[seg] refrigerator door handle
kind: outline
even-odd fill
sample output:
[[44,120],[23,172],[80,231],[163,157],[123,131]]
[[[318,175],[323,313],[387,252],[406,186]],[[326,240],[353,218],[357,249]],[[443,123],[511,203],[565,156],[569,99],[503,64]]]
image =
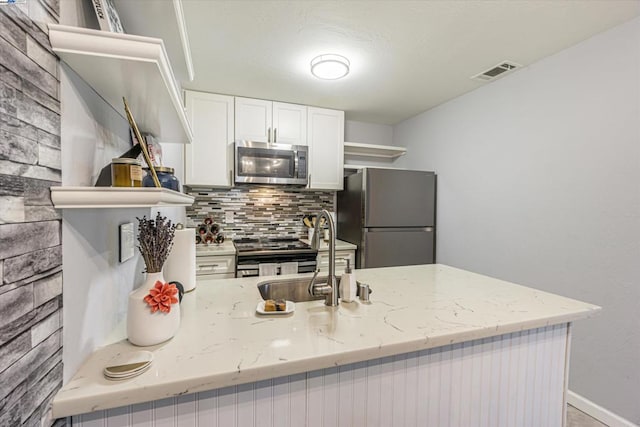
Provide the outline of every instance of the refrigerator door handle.
[[410,232],[423,231],[432,232],[434,229],[434,227],[392,227],[394,228],[388,227],[366,227],[363,231],[370,232],[401,232],[405,231]]
[[434,262],[435,230],[428,230],[426,226],[419,228],[399,228],[369,229],[364,232],[365,247],[363,251],[364,257],[364,268],[368,268],[425,264],[430,264]]

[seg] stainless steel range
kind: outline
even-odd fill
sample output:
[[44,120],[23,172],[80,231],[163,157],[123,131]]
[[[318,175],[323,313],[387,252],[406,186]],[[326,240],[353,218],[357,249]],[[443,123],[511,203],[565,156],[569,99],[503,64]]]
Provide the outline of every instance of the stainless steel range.
[[316,267],[317,250],[312,249],[309,245],[297,239],[287,238],[275,238],[271,239],[241,239],[233,241],[237,251],[236,270],[236,278],[259,276],[261,270],[270,275],[270,271],[276,274],[307,273],[315,271]]

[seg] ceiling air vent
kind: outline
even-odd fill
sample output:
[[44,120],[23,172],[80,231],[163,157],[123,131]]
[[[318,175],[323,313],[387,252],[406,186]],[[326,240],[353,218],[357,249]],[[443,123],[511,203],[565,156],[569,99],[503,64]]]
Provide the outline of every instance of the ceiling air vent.
[[487,70],[471,77],[473,79],[483,81],[490,81],[495,79],[503,75],[516,69],[521,67],[521,65],[511,61],[502,61],[502,62]]

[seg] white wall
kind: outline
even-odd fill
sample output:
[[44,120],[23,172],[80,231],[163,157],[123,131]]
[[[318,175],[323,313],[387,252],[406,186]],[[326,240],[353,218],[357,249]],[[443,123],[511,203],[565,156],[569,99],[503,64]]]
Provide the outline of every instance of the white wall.
[[640,423],[640,368],[640,125],[640,19],[636,19],[395,126],[394,144],[406,146],[411,154],[398,162],[410,168],[435,170],[438,175],[437,261],[601,305],[604,310],[599,317],[575,324],[569,389],[635,423]]
[[[118,225],[127,222],[135,222],[135,216],[149,215],[149,209],[128,210],[124,209],[63,210],[62,240],[63,244],[63,264],[64,346],[63,354],[65,383],[73,375],[79,366],[92,351],[108,342],[110,335],[126,314],[127,296],[136,281],[140,280],[144,266],[138,253],[133,260],[120,264],[118,257]],[[61,124],[63,185],[94,185],[97,172],[114,157],[126,151],[127,124],[91,90],[80,78],[64,66],[61,71],[61,85],[62,115]]]
[[[184,182],[184,144],[166,143],[161,143],[163,155],[163,165],[174,168],[174,176],[180,181],[181,189]],[[151,215],[155,217],[157,211],[170,219],[175,223],[181,223],[188,227],[186,212],[185,207],[164,207],[160,208],[152,209]]]
[[[155,215],[156,209],[138,209],[84,209],[63,211],[62,243],[63,253],[64,382],[68,381],[88,355],[99,347],[126,337],[124,325],[128,293],[143,281],[144,264],[136,248],[134,258],[119,264],[118,225],[132,221],[137,228],[137,217]],[[62,183],[66,186],[93,186],[101,168],[130,148],[128,123],[116,111],[107,104],[78,76],[63,64],[60,74],[62,165]],[[61,23],[68,25],[93,26],[89,19],[94,18],[91,3],[79,1],[61,1]],[[177,165],[177,174],[182,174],[182,147],[167,144],[163,146],[163,162],[169,166]],[[174,221],[185,221],[185,208],[164,208],[159,211]]]
[[385,145],[393,145],[393,127],[389,125],[371,123],[349,120],[345,120],[345,141],[363,143]]

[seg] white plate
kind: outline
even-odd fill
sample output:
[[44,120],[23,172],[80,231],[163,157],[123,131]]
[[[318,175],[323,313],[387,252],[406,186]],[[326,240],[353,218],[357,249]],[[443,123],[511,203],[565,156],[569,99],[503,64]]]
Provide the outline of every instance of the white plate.
[[117,355],[108,362],[108,366],[104,368],[103,372],[106,378],[111,379],[124,379],[133,377],[139,375],[147,370],[151,365],[153,358],[153,354],[148,351],[133,351]]
[[[138,362],[138,366],[133,369],[123,370],[122,372],[114,371],[106,368],[102,371],[106,377],[113,378],[128,377],[135,374],[140,373],[147,369],[151,366],[151,362],[147,362],[143,364]],[[124,365],[124,367],[129,366],[133,366],[131,365]]]
[[136,377],[147,371],[151,366],[151,362],[141,369],[138,370],[128,375],[124,375],[118,376],[107,374],[105,370],[104,374],[105,378],[109,380],[115,381],[128,379]]
[[286,307],[285,311],[266,311],[264,310],[265,306],[265,301],[260,301],[257,305],[256,310],[259,314],[268,315],[277,315],[288,314],[294,312],[295,308],[295,306],[294,302],[286,300]]

